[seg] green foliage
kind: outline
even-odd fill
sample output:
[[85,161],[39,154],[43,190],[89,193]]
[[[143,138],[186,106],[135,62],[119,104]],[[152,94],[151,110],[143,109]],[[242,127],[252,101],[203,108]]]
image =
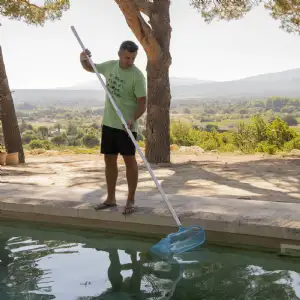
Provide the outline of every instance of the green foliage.
[[75,123],[73,122],[69,122],[68,125],[67,130],[67,134],[70,135],[76,135],[77,133],[77,127]]
[[89,148],[93,148],[98,145],[99,145],[100,142],[96,135],[92,134],[93,133],[89,133],[84,136],[82,141],[83,141],[84,146],[88,147]]
[[[180,146],[198,146],[207,151],[215,150],[219,152],[233,152],[237,150],[247,153],[260,152],[274,154],[280,151],[290,151],[294,149],[299,149],[300,139],[295,129],[288,126],[288,121],[300,119],[300,99],[296,99],[281,97],[272,97],[265,100],[248,101],[244,100],[216,100],[209,103],[205,101],[192,104],[188,103],[176,108],[181,115],[185,107],[189,108],[189,113],[182,117],[176,116],[171,122],[170,131],[171,143]],[[19,117],[22,128],[22,137],[26,148],[33,149],[39,148],[63,151],[70,150],[77,153],[93,153],[99,150],[101,131],[101,116],[94,112],[101,110],[96,108],[90,109],[83,109],[64,107],[38,107],[30,111],[26,111],[26,116]],[[144,126],[138,136],[138,143],[145,148],[146,131]],[[286,114],[281,111],[287,107],[291,108],[292,114]],[[210,120],[209,123],[203,123],[203,120]],[[207,112],[216,113],[208,116]],[[49,119],[47,127],[45,119]],[[35,122],[30,124],[30,119]]]
[[289,127],[282,119],[275,117],[274,120],[269,123],[265,122],[261,116],[255,114],[248,125],[241,121],[236,132],[226,132],[220,133],[215,128],[211,131],[201,130],[192,127],[192,125],[186,122],[173,121],[171,125],[171,143],[181,146],[188,146],[197,145],[207,151],[216,150],[223,152],[232,152],[238,149],[239,150],[245,153],[263,152],[270,154],[274,154],[280,151],[289,151],[300,148],[300,135],[297,134],[294,129]]
[[27,130],[33,130],[33,126],[29,124],[28,125],[24,119],[22,119],[22,122],[19,126],[20,132],[22,133],[26,131]]
[[70,6],[69,0],[45,0],[44,5],[40,6],[29,2],[33,1],[21,0],[0,0],[0,14],[7,17],[11,19],[22,20],[29,24],[39,25],[43,25],[47,20],[53,20],[60,19],[64,10],[65,12]]
[[195,133],[194,135],[194,131],[191,125],[186,122],[175,122],[171,124],[170,129],[170,138],[171,144],[176,144],[184,146],[189,146],[194,145],[197,141],[197,137]]
[[[298,137],[296,131],[288,126],[286,122],[281,119],[277,117],[271,122],[267,125],[264,121],[260,116],[255,116],[252,120],[251,124],[246,125],[243,123],[240,124],[238,131],[235,135],[235,143],[240,150],[246,153],[248,153],[256,151],[261,152],[265,152],[270,154],[274,154],[279,150],[284,150],[284,145]],[[293,145],[291,142],[290,147]]]
[[2,145],[0,141],[0,153],[5,152],[6,152],[5,146],[3,144]]
[[285,143],[283,147],[284,151],[290,152],[291,150],[296,149],[300,150],[300,135],[297,136],[297,137]]
[[49,141],[45,140],[32,140],[29,144],[29,148],[32,149],[41,149],[50,150],[51,148],[51,143],[50,145]]
[[255,150],[257,152],[259,152],[271,154],[271,155],[276,153],[278,149],[277,149],[275,145],[272,145],[267,142],[267,141],[263,141],[259,143],[258,143]]
[[39,149],[43,148],[43,141],[39,140],[31,140],[29,144],[30,149]]
[[174,113],[174,109],[178,113],[184,113],[184,109],[187,105],[190,109],[192,113],[188,115],[197,123],[203,123],[201,125],[218,126],[221,130],[223,126],[231,128],[237,127],[242,118],[247,123],[251,122],[253,116],[258,115],[265,121],[273,120],[275,115],[276,115],[287,122],[289,126],[295,126],[296,124],[295,119],[300,118],[300,99],[283,97],[271,97],[266,100],[232,100],[228,99],[220,100],[212,100],[208,101],[202,100],[193,101],[185,100],[184,105],[183,102],[180,109],[176,104],[174,108],[171,108],[171,116],[174,118],[179,118]]
[[141,140],[139,142],[138,140],[138,145],[143,148],[145,148],[145,142]]
[[286,122],[288,126],[297,126],[298,124],[298,122],[296,118],[290,115],[287,115],[285,116],[281,119],[284,119],[282,120]]
[[205,131],[213,132],[211,131],[218,130],[218,126],[214,124],[207,124],[205,129],[207,130]]
[[246,124],[243,122],[241,122],[238,127],[237,133],[234,134],[234,143],[242,152],[247,153],[253,153],[256,145],[256,134],[253,126]]
[[54,124],[54,128],[58,130],[59,132],[62,127],[62,125],[58,122]]
[[77,147],[82,145],[82,139],[77,137],[72,136],[68,136],[67,142],[68,146],[76,146],[74,147],[78,146]]
[[280,20],[281,22],[281,28],[291,33],[300,33],[300,1],[298,0],[291,0],[293,1],[283,0],[277,1],[273,0],[273,1],[269,0],[265,5],[265,7],[269,10],[272,17],[276,20]]
[[267,136],[267,125],[261,116],[262,115],[255,115],[254,117],[253,115],[252,122],[253,132],[255,140],[255,143],[257,143],[261,142],[265,140]]
[[223,0],[218,1],[208,0],[191,0],[191,5],[195,8],[200,11],[206,23],[210,23],[213,19],[221,20],[225,20],[240,19],[243,17],[255,7],[259,6],[260,4],[264,4],[264,7],[269,11],[271,16],[276,20],[281,20],[281,26],[279,27],[290,33],[300,33],[300,4],[299,0],[291,0],[293,1],[285,0],[278,1],[276,0],[256,0],[258,1],[248,0],[233,1]]
[[22,142],[25,144],[29,144],[32,140],[36,140],[41,138],[37,132],[33,130],[27,130],[23,133],[22,138]]
[[251,1],[247,0],[237,1],[231,1],[223,0],[219,1],[205,0],[191,0],[191,5],[200,11],[203,18],[204,18],[205,22],[210,23],[213,19],[224,20],[240,19],[261,1]]
[[54,136],[51,141],[54,145],[59,146],[66,145],[67,143],[67,138],[66,134],[62,134],[60,135]]
[[255,115],[251,120],[251,124],[246,124],[242,121],[238,126],[237,131],[234,135],[234,143],[242,152],[247,153],[252,153],[256,151],[263,152],[265,151],[261,150],[266,148],[261,145],[258,149],[257,147],[260,143],[266,140],[267,136],[267,125],[263,119],[260,115]]
[[171,144],[176,144],[180,146],[192,146],[196,145],[207,151],[215,150],[224,151],[224,152],[229,151],[233,151],[236,149],[232,143],[233,139],[232,133],[219,133],[215,130],[209,131],[202,131],[198,129],[192,127],[191,123],[175,121],[171,123],[170,132],[171,140]]
[[48,128],[45,126],[42,126],[38,127],[37,131],[41,134],[43,138],[47,138],[49,133],[48,132]]
[[[300,17],[299,10],[300,4],[299,0],[291,0],[293,1],[283,0],[279,1],[273,0],[256,0],[258,1],[248,0],[233,1],[223,0],[218,1],[206,0],[190,0],[190,4],[201,12],[201,14],[205,21],[209,23],[214,19],[225,20],[239,19],[243,17],[255,7],[263,3],[266,9],[270,11],[270,15],[276,20],[281,20],[281,28],[291,33],[300,33]],[[70,0],[44,0],[44,5],[37,5],[28,0],[0,0],[0,14],[9,18],[18,20],[22,20],[29,24],[42,25],[48,20],[57,20],[61,18],[64,11],[68,10],[70,7]]]
[[267,140],[270,145],[275,145],[278,149],[282,149],[282,147],[285,143],[290,141],[297,136],[297,133],[292,129],[282,120],[277,117],[273,122],[269,124],[266,130]]

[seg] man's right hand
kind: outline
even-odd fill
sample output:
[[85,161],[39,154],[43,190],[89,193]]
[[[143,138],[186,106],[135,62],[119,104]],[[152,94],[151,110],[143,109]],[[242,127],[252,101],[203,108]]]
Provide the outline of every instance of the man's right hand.
[[80,55],[80,60],[82,61],[86,61],[87,59],[87,57],[91,57],[91,53],[90,50],[86,49],[84,50],[86,51],[82,51]]
[[86,71],[91,72],[93,73],[94,71],[92,67],[89,62],[88,57],[91,57],[91,52],[87,49],[86,48],[84,52],[83,50],[80,54],[80,61],[82,66]]

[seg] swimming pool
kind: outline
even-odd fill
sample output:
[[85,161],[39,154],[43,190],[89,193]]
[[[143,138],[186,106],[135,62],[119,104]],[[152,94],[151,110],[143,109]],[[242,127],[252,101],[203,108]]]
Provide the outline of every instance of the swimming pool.
[[191,300],[195,299],[216,300],[248,300],[252,299],[271,300],[300,299],[300,260],[296,259],[279,257],[273,254],[236,250],[231,248],[209,247],[203,247],[199,250],[176,257],[176,261],[162,261],[147,254],[147,250],[152,246],[155,241],[146,239],[142,240],[131,237],[127,237],[92,231],[83,231],[43,227],[39,225],[0,223],[0,299],[7,300],[31,299],[38,300],[51,299],[66,300],[109,299],[113,300],[138,299],[158,299]]

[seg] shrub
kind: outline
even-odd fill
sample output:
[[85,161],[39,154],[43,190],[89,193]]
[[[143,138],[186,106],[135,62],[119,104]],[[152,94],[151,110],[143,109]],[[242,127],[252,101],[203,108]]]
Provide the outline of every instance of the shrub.
[[280,150],[285,143],[290,141],[297,136],[297,135],[296,131],[289,127],[286,122],[277,117],[268,126],[266,130],[266,138],[268,142],[271,145],[275,145]]
[[289,126],[297,126],[298,124],[298,122],[296,118],[290,115],[285,116],[283,117],[283,121],[285,121],[288,125]]
[[219,148],[219,146],[215,139],[210,139],[208,140],[207,140],[201,143],[200,146],[203,150],[208,151],[215,150]]
[[299,135],[294,139],[285,143],[283,147],[284,150],[289,152],[294,149],[296,149],[300,150],[300,135]]
[[256,115],[252,117],[252,128],[256,144],[257,143],[258,143],[265,140],[267,135],[266,130],[267,132],[267,125],[263,119],[260,115]]
[[264,141],[260,143],[259,143],[256,148],[255,150],[258,152],[267,153],[272,155],[276,153],[278,149],[275,145],[272,145],[267,142],[268,141]]
[[61,146],[67,144],[67,136],[65,134],[61,134],[61,135],[56,136],[52,138],[51,142],[55,145],[57,146]]
[[71,146],[81,146],[82,142],[82,141],[81,137],[80,139],[78,139],[75,137],[68,137],[67,140],[68,145]]
[[140,140],[137,142],[138,144],[141,148],[145,148],[145,142],[142,140]]
[[184,146],[190,146],[194,144],[195,140],[195,138],[193,138],[193,130],[194,130],[190,124],[186,122],[173,122],[170,127],[170,134],[171,144],[176,144]]
[[29,148],[33,150],[34,149],[41,149],[50,150],[50,145],[49,141],[43,140],[31,140],[31,142],[29,144]]
[[246,123],[242,122],[238,125],[238,128],[237,133],[234,134],[234,143],[238,149],[245,153],[251,153],[255,151],[256,143],[255,131],[253,127],[253,126],[245,124]]
[[41,135],[37,133],[33,130],[26,130],[22,135],[22,141],[24,144],[28,144],[33,140],[39,140],[43,137]]
[[82,141],[85,147],[86,146],[88,148],[93,148],[101,143],[100,142],[100,141],[98,137],[93,134],[89,133],[87,134],[83,137]]

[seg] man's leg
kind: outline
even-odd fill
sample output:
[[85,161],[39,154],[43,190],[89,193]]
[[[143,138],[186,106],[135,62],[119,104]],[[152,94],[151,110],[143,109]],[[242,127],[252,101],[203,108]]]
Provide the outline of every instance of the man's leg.
[[126,167],[126,175],[128,186],[128,194],[127,201],[124,213],[129,213],[133,212],[134,208],[135,200],[135,195],[138,182],[138,167],[135,155],[124,155],[123,157]]
[[110,265],[107,272],[108,273],[108,277],[110,282],[112,291],[115,292],[120,292],[122,288],[123,282],[123,278],[121,273],[122,271],[122,267],[120,261],[119,255],[117,249],[106,250],[109,253]]
[[101,153],[104,154],[105,164],[105,172],[107,188],[107,198],[104,202],[100,204],[95,207],[96,210],[102,209],[113,206],[116,206],[116,200],[115,193],[116,185],[118,174],[117,160],[118,156],[117,139],[118,141],[118,132],[113,128],[105,126],[102,126],[101,149]]
[[105,202],[103,203],[111,205],[116,204],[116,199],[115,195],[116,185],[118,174],[117,157],[119,156],[115,155],[105,154],[105,170],[107,189],[107,198]]
[[[119,142],[119,146],[118,150],[123,157],[126,167],[126,175],[128,186],[128,194],[127,201],[124,212],[126,215],[135,211],[135,195],[138,182],[138,167],[135,155],[136,150],[134,144],[129,136],[125,130],[120,135]],[[134,137],[137,138],[137,133],[133,132]]]

